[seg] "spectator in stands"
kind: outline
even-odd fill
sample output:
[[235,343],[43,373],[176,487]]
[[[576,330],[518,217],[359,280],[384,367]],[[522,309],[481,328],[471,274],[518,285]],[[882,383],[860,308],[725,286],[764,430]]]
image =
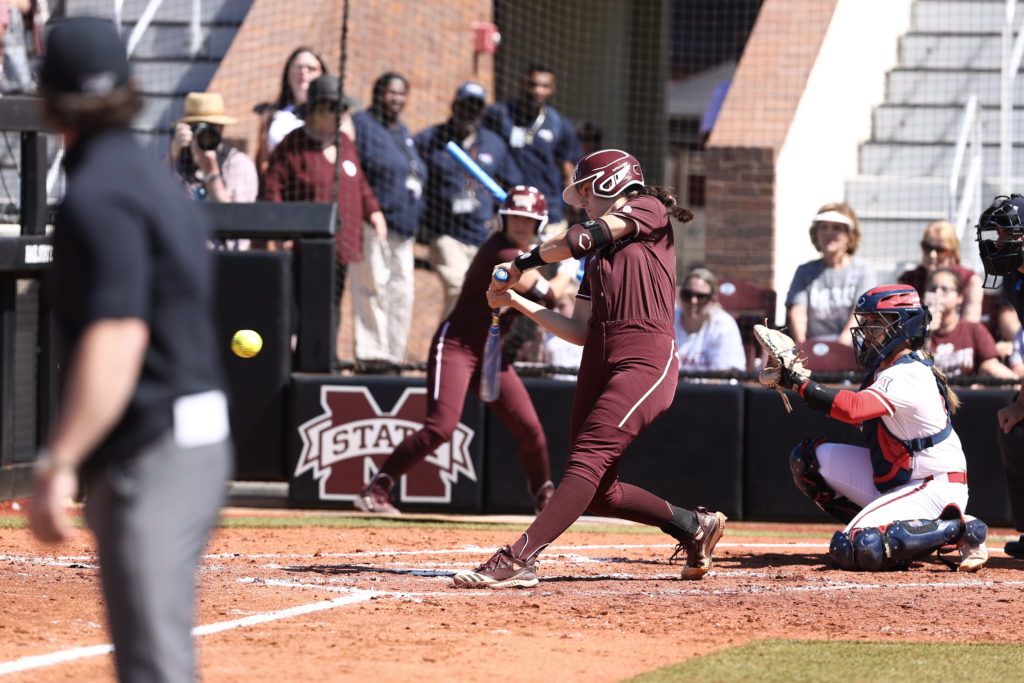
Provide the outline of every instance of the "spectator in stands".
[[[546,330],[543,345],[542,361],[549,366],[563,368],[579,368],[582,359],[583,347],[569,342]],[[554,311],[571,319],[574,311],[577,287],[571,285],[557,300]],[[576,381],[576,374],[559,374],[551,375],[553,379],[569,381]]]
[[260,133],[260,146],[257,158],[261,172],[265,170],[272,152],[288,133],[303,125],[309,85],[313,80],[329,72],[326,63],[310,46],[300,46],[291,53],[286,61],[281,78],[279,93],[275,101],[271,105],[264,104],[259,107],[263,116]]
[[868,290],[877,284],[875,270],[870,263],[855,256],[861,236],[859,221],[853,209],[844,203],[830,203],[822,206],[812,221],[809,237],[822,258],[805,263],[798,267],[786,298],[787,318],[791,335],[798,344],[811,339],[837,341],[852,346],[850,329],[854,322],[853,309],[858,293]]
[[421,222],[424,236],[430,241],[432,262],[442,281],[445,293],[445,306],[443,315],[447,316],[460,292],[465,274],[479,247],[487,238],[498,207],[498,201],[448,153],[445,146],[449,140],[456,141],[493,179],[507,187],[523,183],[522,175],[503,139],[492,131],[480,125],[485,107],[485,89],[477,83],[466,82],[457,89],[448,121],[421,131],[415,138],[418,153],[427,165],[428,175],[424,193],[425,204]]
[[256,201],[260,182],[254,162],[249,156],[223,140],[224,126],[236,123],[236,119],[226,115],[222,96],[217,93],[190,92],[186,96],[183,116],[176,124],[169,151],[169,163],[192,196],[197,200],[227,203]]
[[928,304],[932,314],[931,333],[927,347],[934,357],[935,365],[949,377],[961,375],[984,375],[1014,381],[1018,379],[1016,373],[1000,361],[992,334],[980,323],[963,319],[959,312],[964,303],[964,287],[958,273],[952,268],[941,267],[931,272],[925,288]]
[[583,156],[572,123],[548,104],[556,89],[556,78],[551,67],[543,64],[531,64],[520,80],[518,98],[513,101],[496,102],[488,108],[483,123],[507,142],[513,157],[523,173],[523,182],[539,189],[549,200],[549,222],[545,229],[545,234],[554,235],[566,229],[565,205],[561,198],[561,189],[571,183],[575,163]]
[[28,56],[27,36],[25,25],[26,19],[31,17],[33,6],[31,0],[0,0],[0,34],[2,34],[2,53],[3,57],[2,82],[2,91],[6,93],[23,93],[35,91],[35,86]]
[[962,285],[964,299],[960,313],[961,319],[976,323],[981,320],[983,296],[981,278],[972,270],[960,265],[960,243],[953,225],[947,221],[939,220],[931,223],[925,228],[921,242],[922,258],[921,265],[901,274],[897,282],[915,287],[927,305],[924,289],[930,274],[941,268],[951,269],[957,275]]
[[576,132],[580,147],[581,156],[585,156],[593,152],[603,149],[603,128],[598,124],[590,120],[586,120],[579,123],[576,129]]
[[[336,238],[337,265],[335,285],[335,301],[340,304],[348,264],[362,258],[363,221],[369,221],[376,239],[383,242],[387,237],[387,225],[380,207],[361,168],[355,146],[351,139],[341,131],[350,104],[341,100],[338,79],[324,74],[309,85],[305,125],[290,132],[272,153],[264,181],[264,200],[275,202],[338,202],[340,225]],[[340,164],[337,192],[335,196],[335,164]]]
[[680,306],[676,308],[675,330],[679,370],[692,372],[706,370],[719,371],[732,370],[745,371],[747,367],[746,358],[738,325],[731,315],[724,311],[718,301],[718,280],[710,270],[698,266],[687,274],[679,290]]
[[[1024,328],[1021,328],[1011,343],[1011,350],[1009,354],[1006,363],[1015,373],[1019,378],[1024,378]],[[1000,343],[996,343],[998,348]]]
[[426,167],[417,151],[411,134],[399,117],[406,104],[409,88],[408,81],[400,74],[389,72],[380,76],[373,85],[371,107],[353,115],[357,148],[362,168],[383,212],[388,227],[387,238],[383,242],[364,235],[362,260],[353,264],[350,274],[358,295],[354,297],[355,356],[358,361],[403,363],[411,319],[414,296],[414,242],[422,210]]

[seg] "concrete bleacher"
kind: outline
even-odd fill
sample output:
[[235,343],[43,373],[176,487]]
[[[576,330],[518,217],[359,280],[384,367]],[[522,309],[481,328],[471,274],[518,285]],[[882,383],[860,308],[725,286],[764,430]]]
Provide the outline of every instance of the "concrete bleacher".
[[[1006,6],[1005,0],[917,0],[913,3],[910,30],[900,38],[898,65],[888,72],[884,102],[874,109],[871,137],[859,147],[859,175],[846,183],[846,199],[859,212],[864,234],[861,253],[885,266],[901,260],[916,261],[920,256],[917,242],[926,222],[947,217],[949,177],[964,106],[971,94],[977,94],[984,131],[982,199],[986,202],[997,193],[1001,38]],[[1016,131],[1024,131],[1024,90],[1018,87],[1014,94],[1013,124]],[[1011,175],[1024,183],[1024,144],[1016,144]],[[1018,30],[1024,21],[1024,6],[1018,5],[1014,22]],[[971,245],[962,246],[962,257],[969,258]]]

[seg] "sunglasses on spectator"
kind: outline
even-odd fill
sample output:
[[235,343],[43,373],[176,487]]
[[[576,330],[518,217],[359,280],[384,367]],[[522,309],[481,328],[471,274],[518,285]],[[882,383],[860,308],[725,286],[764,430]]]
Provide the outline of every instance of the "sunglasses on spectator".
[[687,289],[683,289],[681,292],[682,300],[687,301],[695,298],[702,303],[711,299],[712,295],[711,293],[702,293]]
[[942,245],[934,244],[923,240],[920,244],[921,247],[924,252],[929,252],[934,250],[939,255],[945,254],[951,251],[951,249]]
[[954,292],[959,293],[959,290],[954,286],[931,285],[933,286],[928,287],[926,291],[929,293],[941,292],[944,293]]

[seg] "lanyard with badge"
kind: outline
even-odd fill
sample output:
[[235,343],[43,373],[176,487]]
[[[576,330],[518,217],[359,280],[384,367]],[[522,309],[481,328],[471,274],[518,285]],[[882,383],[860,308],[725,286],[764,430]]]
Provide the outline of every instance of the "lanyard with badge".
[[[466,182],[465,187],[452,196],[452,213],[455,215],[466,215],[471,214],[482,205],[476,195],[473,177],[466,171],[464,171]],[[473,150],[473,145],[470,145],[470,149],[466,150],[475,161],[477,155]]]
[[511,129],[509,140],[509,146],[513,148],[521,148],[528,145],[532,145],[536,135],[543,125],[546,119],[546,108],[542,108],[536,119],[531,127],[519,126],[513,125]]
[[401,128],[389,129],[392,139],[409,160],[409,170],[404,185],[415,202],[423,195],[423,180],[425,176],[425,170],[413,152],[414,140]]

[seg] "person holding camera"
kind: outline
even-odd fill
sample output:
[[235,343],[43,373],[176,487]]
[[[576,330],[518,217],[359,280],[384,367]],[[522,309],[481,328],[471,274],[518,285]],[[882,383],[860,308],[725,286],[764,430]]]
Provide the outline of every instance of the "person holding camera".
[[215,93],[191,92],[186,95],[183,117],[176,124],[169,152],[169,162],[195,200],[227,203],[234,202],[255,202],[258,193],[259,181],[255,164],[249,156],[223,140],[223,126],[236,123],[236,119],[226,115],[222,95]]

